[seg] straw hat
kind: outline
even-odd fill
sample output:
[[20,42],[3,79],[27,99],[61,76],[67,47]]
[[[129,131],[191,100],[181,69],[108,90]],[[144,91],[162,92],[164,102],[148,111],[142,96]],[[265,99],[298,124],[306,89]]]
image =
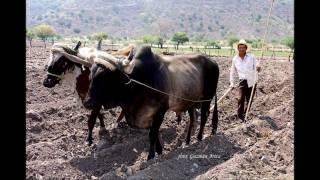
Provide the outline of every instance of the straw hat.
[[245,52],[249,52],[250,51],[252,47],[250,43],[249,45],[244,39],[240,39],[238,43],[234,43],[233,46],[233,47],[237,53],[238,51],[238,45],[242,44],[247,46],[247,51]]

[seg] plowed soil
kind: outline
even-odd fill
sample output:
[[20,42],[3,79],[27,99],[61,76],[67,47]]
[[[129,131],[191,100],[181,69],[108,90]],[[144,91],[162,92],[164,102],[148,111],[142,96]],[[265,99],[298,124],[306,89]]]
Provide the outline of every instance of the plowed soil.
[[[183,114],[181,123],[177,124],[175,114],[171,112],[167,112],[160,130],[161,139],[164,145],[163,154],[150,161],[146,160],[149,146],[148,135],[148,130],[133,129],[127,125],[125,121],[116,124],[116,118],[120,112],[120,108],[102,111],[105,119],[106,131],[99,132],[99,121],[97,121],[93,134],[94,144],[90,147],[85,144],[85,140],[87,133],[87,121],[89,113],[78,101],[73,89],[66,84],[58,85],[51,89],[45,87],[41,84],[46,75],[44,70],[45,64],[50,52],[50,46],[46,48],[36,47],[26,49],[26,80],[27,84],[26,99],[27,116],[26,121],[26,157],[27,179],[168,179],[293,179],[293,146],[294,82],[293,63],[285,60],[265,60],[261,61],[262,70],[259,74],[259,78],[256,95],[247,122],[242,122],[235,117],[237,104],[237,90],[233,91],[218,105],[219,115],[218,133],[214,136],[210,135],[211,131],[211,112],[206,125],[203,140],[198,142],[196,135],[199,129],[200,119],[197,120],[195,133],[192,137],[190,145],[186,146],[184,142],[189,119],[188,114]],[[219,64],[220,76],[218,87],[218,98],[222,96],[229,86],[229,70],[232,58],[212,57]]]

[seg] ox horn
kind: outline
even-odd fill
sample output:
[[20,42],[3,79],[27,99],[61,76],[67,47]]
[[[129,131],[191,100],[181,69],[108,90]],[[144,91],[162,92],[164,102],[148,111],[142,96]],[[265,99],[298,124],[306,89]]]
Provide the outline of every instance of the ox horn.
[[67,47],[61,47],[63,50],[69,54],[73,55],[77,55],[77,51]]
[[83,57],[78,57],[77,54],[78,54],[76,50],[79,48],[81,44],[81,42],[79,41],[74,49],[75,49],[74,51],[73,49],[66,47],[62,47],[62,49],[66,52],[61,52],[62,54],[70,60],[76,63],[78,63],[84,65],[91,68],[92,64],[86,61],[85,61]]
[[134,56],[135,52],[134,53],[135,49],[134,46],[132,46],[128,56],[127,58],[129,61],[133,61],[132,60]]
[[78,50],[81,45],[81,41],[78,41],[78,42],[74,49],[75,51],[79,51]]
[[91,67],[92,65],[92,64],[79,57],[65,52],[61,52],[62,56],[63,55],[70,60],[76,63],[78,63],[84,65],[88,67]]
[[133,62],[133,58],[135,54],[134,50],[135,52],[135,50],[134,46],[131,46],[131,49],[129,54],[127,58],[128,59],[123,60],[122,63],[123,69],[125,73],[130,74],[131,74],[135,65],[134,60]]
[[130,61],[126,59],[122,61],[123,69],[125,73],[130,74],[131,74],[135,65],[135,62],[133,61],[130,62]]

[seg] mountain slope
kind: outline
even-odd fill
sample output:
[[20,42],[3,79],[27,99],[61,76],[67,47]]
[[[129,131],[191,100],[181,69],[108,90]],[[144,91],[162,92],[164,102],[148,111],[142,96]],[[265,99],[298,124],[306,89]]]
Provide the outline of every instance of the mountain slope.
[[[173,32],[180,31],[186,31],[190,37],[208,37],[216,39],[220,39],[233,35],[246,38],[262,38],[265,28],[266,21],[270,5],[270,1],[260,0],[214,0],[216,1],[202,0],[197,1],[189,0],[183,0],[175,1],[165,0],[161,1],[151,0],[120,0],[116,1],[106,0],[84,0],[80,1],[70,0],[66,1],[58,0],[51,1],[47,0],[27,0],[27,27],[31,27],[41,23],[47,23],[55,27],[60,35],[76,35],[78,31],[80,35],[84,35],[98,31],[103,31],[114,37],[138,37],[147,34],[158,34],[160,29],[171,36]],[[293,35],[293,0],[279,0],[275,2],[271,20],[270,40],[274,39],[278,39],[288,35]]]

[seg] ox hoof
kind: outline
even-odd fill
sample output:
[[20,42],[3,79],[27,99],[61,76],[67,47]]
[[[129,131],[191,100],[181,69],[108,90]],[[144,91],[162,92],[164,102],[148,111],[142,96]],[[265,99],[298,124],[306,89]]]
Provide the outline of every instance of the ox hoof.
[[189,145],[190,143],[190,139],[187,139],[186,141],[186,145]]
[[200,133],[197,137],[198,141],[201,141],[203,137]]
[[99,130],[99,136],[106,136],[108,133],[107,129],[105,127],[101,127]]
[[161,155],[162,153],[162,148],[156,148],[156,151],[158,155]]
[[216,130],[212,130],[212,135],[214,136],[216,134]]
[[155,158],[155,155],[151,155],[149,154],[147,158],[148,161]]
[[85,145],[91,146],[93,142],[93,139],[91,138],[87,138],[85,143],[87,144]]

